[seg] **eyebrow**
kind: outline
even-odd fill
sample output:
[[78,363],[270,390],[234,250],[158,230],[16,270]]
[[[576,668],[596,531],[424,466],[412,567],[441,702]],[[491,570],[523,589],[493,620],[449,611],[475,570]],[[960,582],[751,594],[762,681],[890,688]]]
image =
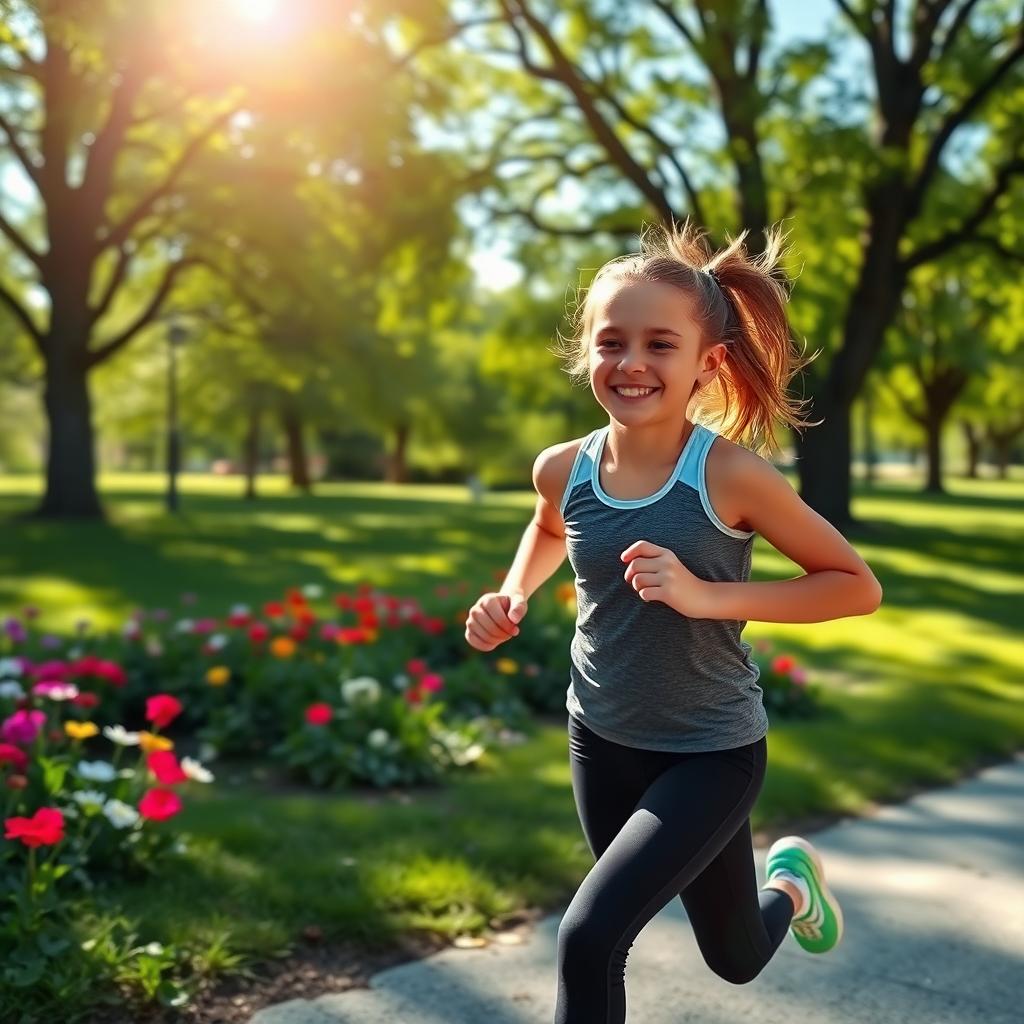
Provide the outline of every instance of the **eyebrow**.
[[[679,333],[668,328],[658,327],[646,328],[646,333],[670,334],[680,338],[683,338]],[[602,334],[609,331],[620,331],[623,329],[616,325],[606,325],[598,330],[596,334]]]

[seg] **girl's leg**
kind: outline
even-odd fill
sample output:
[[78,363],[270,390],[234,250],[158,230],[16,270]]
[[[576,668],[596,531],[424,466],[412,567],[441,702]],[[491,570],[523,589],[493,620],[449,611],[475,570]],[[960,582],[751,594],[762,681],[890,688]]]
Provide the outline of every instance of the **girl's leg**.
[[794,910],[792,898],[778,889],[758,889],[749,816],[709,865],[680,894],[699,947],[708,966],[723,979],[735,984],[744,984],[756,977],[771,958],[787,934]]
[[[584,827],[598,860],[584,880],[565,913],[558,932],[558,988],[555,1024],[624,1024],[626,1012],[624,965],[630,946],[647,922],[674,897],[688,887],[714,860],[747,819],[764,780],[766,740],[732,750],[689,754],[637,751],[604,741],[570,722],[577,738],[572,761],[574,790]],[[640,778],[646,783],[635,805],[627,812],[629,789]],[[628,815],[616,832],[616,825],[623,812]],[[732,906],[722,906],[720,913],[732,914]]]

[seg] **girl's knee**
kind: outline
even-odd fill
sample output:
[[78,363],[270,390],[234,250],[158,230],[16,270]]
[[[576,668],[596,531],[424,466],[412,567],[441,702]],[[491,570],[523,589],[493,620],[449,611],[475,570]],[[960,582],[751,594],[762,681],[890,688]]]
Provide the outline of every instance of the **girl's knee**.
[[753,963],[736,960],[723,960],[714,962],[706,961],[713,972],[722,979],[736,985],[741,985],[749,983],[759,975],[764,967],[763,963]]

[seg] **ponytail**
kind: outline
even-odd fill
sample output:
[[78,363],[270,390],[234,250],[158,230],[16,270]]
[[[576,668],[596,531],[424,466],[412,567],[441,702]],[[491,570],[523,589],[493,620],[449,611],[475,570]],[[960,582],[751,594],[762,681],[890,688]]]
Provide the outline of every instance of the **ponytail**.
[[819,424],[800,419],[799,411],[807,400],[794,400],[786,393],[791,379],[820,353],[804,359],[791,340],[786,312],[789,290],[779,269],[784,235],[777,226],[767,230],[765,251],[753,259],[744,246],[746,230],[717,253],[710,250],[704,234],[687,220],[681,225],[658,225],[641,232],[641,252],[615,258],[602,266],[572,315],[574,333],[557,354],[566,358],[570,377],[586,376],[593,315],[589,300],[596,282],[609,278],[674,284],[693,298],[701,331],[703,349],[724,342],[729,350],[715,377],[701,389],[695,386],[689,402],[695,406],[694,418],[714,422],[719,433],[768,457],[778,450],[774,428],[779,421],[793,429]]

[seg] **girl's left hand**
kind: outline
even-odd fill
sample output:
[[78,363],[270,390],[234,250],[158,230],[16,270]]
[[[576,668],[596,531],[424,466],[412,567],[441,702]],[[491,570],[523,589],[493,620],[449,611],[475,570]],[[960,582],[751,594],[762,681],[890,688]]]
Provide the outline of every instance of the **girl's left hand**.
[[679,560],[673,551],[644,540],[638,540],[623,551],[619,558],[628,563],[624,578],[639,594],[643,601],[660,601],[684,616],[695,618],[706,617],[710,604],[710,588],[712,584],[693,575]]

